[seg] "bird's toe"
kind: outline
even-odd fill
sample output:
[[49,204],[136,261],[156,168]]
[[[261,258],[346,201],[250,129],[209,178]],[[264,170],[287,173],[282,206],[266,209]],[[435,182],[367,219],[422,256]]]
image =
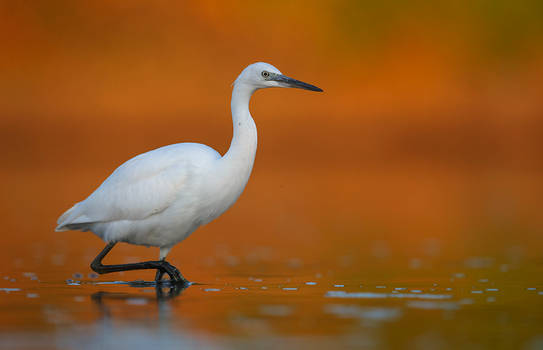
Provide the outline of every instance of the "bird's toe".
[[155,278],[156,283],[162,283],[162,278],[164,274],[168,274],[169,278],[168,282],[178,284],[189,284],[190,282],[185,279],[176,267],[165,261],[162,261],[160,268],[157,271]]

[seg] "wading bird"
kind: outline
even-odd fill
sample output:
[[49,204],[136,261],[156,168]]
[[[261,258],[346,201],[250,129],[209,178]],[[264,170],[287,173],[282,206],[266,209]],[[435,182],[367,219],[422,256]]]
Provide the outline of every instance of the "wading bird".
[[[217,151],[203,144],[191,143],[180,143],[159,148],[139,155],[127,161],[115,170],[91,195],[68,210],[58,219],[56,231],[79,230],[92,232],[108,243],[91,264],[91,269],[100,274],[130,270],[156,269],[155,282],[160,283],[164,274],[168,274],[172,283],[189,283],[178,270],[165,260],[172,247],[186,238],[201,225],[205,225],[225,212],[238,198],[247,184],[254,162],[257,145],[257,129],[249,110],[249,100],[255,91],[262,88],[281,87],[299,88],[314,91],[323,91],[317,87],[285,76],[270,64],[259,62],[247,66],[234,82],[231,103],[233,126],[233,137],[228,151],[222,157]],[[160,247],[159,260],[119,265],[103,265],[102,260],[117,242]]]

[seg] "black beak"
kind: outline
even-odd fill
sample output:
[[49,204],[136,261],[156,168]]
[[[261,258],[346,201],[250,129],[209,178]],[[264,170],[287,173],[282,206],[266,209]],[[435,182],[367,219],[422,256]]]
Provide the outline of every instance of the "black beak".
[[296,88],[314,91],[321,92],[323,92],[323,90],[315,86],[295,79],[279,74],[274,74],[271,78],[270,80],[276,81],[280,83],[286,87]]

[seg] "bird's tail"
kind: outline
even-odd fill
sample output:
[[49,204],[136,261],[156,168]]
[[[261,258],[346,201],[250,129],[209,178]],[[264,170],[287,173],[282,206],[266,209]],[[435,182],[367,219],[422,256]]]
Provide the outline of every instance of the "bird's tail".
[[76,206],[75,205],[69,209],[60,216],[57,221],[57,226],[55,229],[55,231],[60,232],[69,230],[70,229],[65,226],[68,224],[67,220],[72,212],[73,212]]
[[77,210],[80,204],[79,202],[62,214],[57,221],[57,226],[55,229],[55,231],[59,232],[71,230],[80,230],[84,229],[86,225],[85,220],[81,220],[79,211]]

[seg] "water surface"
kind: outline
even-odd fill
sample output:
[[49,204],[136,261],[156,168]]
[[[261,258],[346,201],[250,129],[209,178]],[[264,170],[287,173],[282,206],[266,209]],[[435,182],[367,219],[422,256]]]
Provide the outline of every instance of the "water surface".
[[[77,348],[176,348],[303,348],[410,348],[414,349],[503,348],[539,349],[543,347],[543,272],[540,264],[526,262],[522,264],[502,263],[490,257],[472,257],[461,261],[452,261],[440,266],[395,265],[399,261],[355,258],[344,266],[306,265],[302,259],[289,267],[280,261],[263,263],[242,261],[235,264],[218,263],[208,264],[204,278],[185,289],[128,283],[137,272],[97,276],[89,271],[75,272],[63,265],[54,270],[14,271],[0,275],[0,297],[2,322],[1,345],[7,349],[50,348],[56,349]],[[142,275],[152,278],[150,273]]]

